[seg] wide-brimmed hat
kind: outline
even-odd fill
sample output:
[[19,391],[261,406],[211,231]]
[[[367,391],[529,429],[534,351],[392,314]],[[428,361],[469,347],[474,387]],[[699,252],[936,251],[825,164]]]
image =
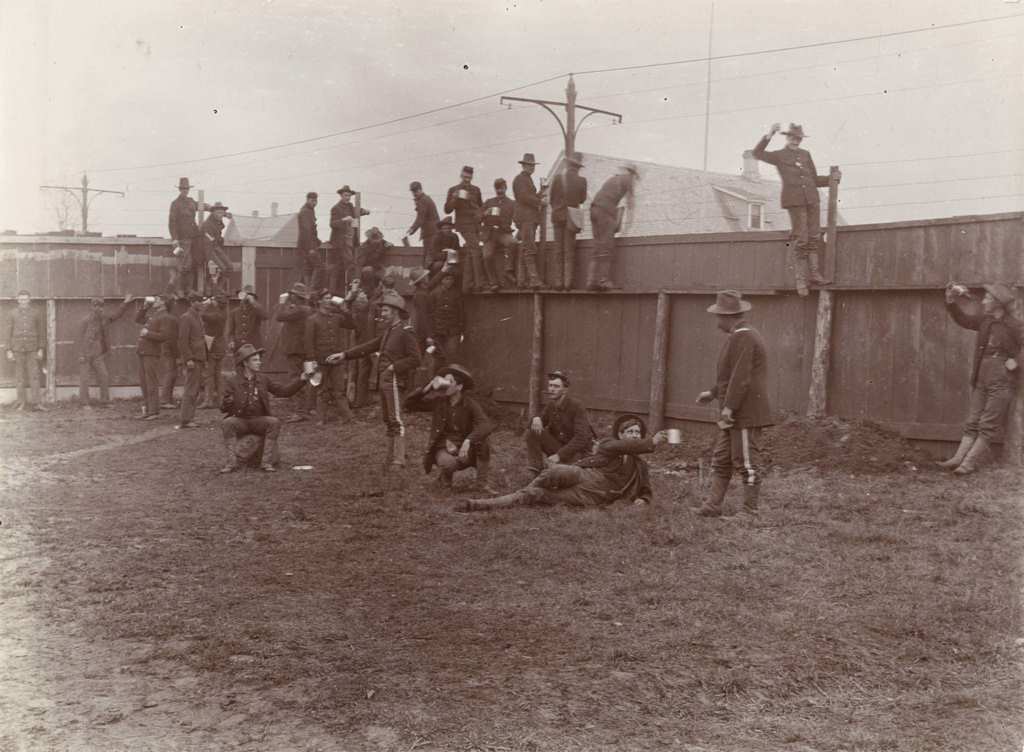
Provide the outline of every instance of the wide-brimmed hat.
[[367,238],[378,238],[383,239],[383,234],[379,227],[375,226],[368,229],[365,234]]
[[789,127],[786,131],[781,131],[782,135],[799,137],[800,138],[805,138],[807,137],[803,130],[802,125],[798,124],[790,123]]
[[437,226],[439,229],[446,226],[454,226],[454,222],[451,216],[446,216],[437,221]]
[[344,185],[336,191],[339,195],[347,192],[354,195],[355,191],[348,185]]
[[717,292],[715,304],[707,308],[707,312],[720,315],[736,315],[750,310],[752,306],[748,301],[743,300],[740,292],[733,290],[725,290]]
[[554,379],[560,379],[566,386],[570,386],[570,381],[568,376],[564,372],[560,370],[555,370],[546,374],[546,378],[549,380]]
[[539,164],[535,159],[534,153],[524,153],[523,158],[519,160],[519,164],[524,164],[535,165]]
[[629,423],[636,423],[640,426],[641,437],[646,437],[647,429],[645,422],[639,416],[632,414],[622,414],[614,422],[612,428],[612,439],[618,439],[620,431]]
[[405,301],[400,294],[391,290],[387,290],[383,295],[381,301],[381,305],[387,305],[396,309],[403,313],[407,312],[407,307]]
[[189,178],[185,177],[179,178],[178,188],[179,190],[184,189],[189,189],[193,187],[190,183]]
[[1000,283],[989,284],[983,285],[983,289],[994,297],[998,302],[1004,306],[1008,306],[1013,304],[1016,298],[1014,291],[1007,285]]
[[289,294],[295,295],[304,299],[308,299],[310,294],[308,287],[304,283],[296,282],[291,285],[288,291]]
[[247,343],[241,345],[235,354],[235,362],[236,366],[243,364],[247,359],[255,355],[264,353],[266,349],[260,348],[256,348],[254,345]]
[[566,158],[567,163],[574,166],[581,167],[583,166],[583,157],[582,153],[578,152],[574,152],[572,155]]
[[211,212],[218,210],[222,210],[227,211],[229,207],[224,205],[219,201],[218,201],[213,204],[207,206],[207,210]]
[[419,269],[412,272],[410,276],[410,281],[412,285],[416,285],[425,280],[429,277],[429,270],[423,269]]
[[475,379],[469,370],[458,364],[453,363],[449,365],[445,366],[438,370],[437,375],[444,376],[450,374],[456,376],[463,385],[464,390],[469,390],[473,388],[475,384]]

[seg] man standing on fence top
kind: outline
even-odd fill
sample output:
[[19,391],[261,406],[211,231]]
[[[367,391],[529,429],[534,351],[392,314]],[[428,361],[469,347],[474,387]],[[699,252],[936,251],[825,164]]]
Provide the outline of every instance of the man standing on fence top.
[[958,297],[970,297],[965,287],[951,283],[946,290],[946,306],[950,315],[961,327],[977,331],[970,383],[971,391],[968,415],[960,445],[952,458],[939,464],[959,475],[971,474],[987,460],[991,444],[1001,440],[1006,417],[1017,391],[1020,352],[1024,336],[1024,324],[1010,313],[1016,296],[1011,288],[1003,284],[985,284],[980,313],[967,313],[959,306]]
[[743,484],[743,511],[756,516],[762,475],[760,452],[761,429],[774,423],[766,386],[767,360],[765,345],[760,333],[749,324],[744,315],[752,306],[736,291],[726,290],[718,293],[716,303],[708,308],[708,312],[716,315],[718,328],[729,336],[718,357],[716,383],[711,389],[703,392],[697,398],[698,403],[705,404],[717,399],[720,405],[719,430],[712,458],[712,486],[708,499],[697,511],[702,516],[719,518],[732,473],[740,474]]
[[774,134],[781,130],[780,123],[775,123],[753,149],[753,154],[757,159],[776,166],[782,181],[781,206],[788,211],[791,223],[791,241],[795,243],[794,259],[796,288],[799,295],[806,297],[808,277],[813,285],[825,285],[830,283],[821,276],[819,269],[818,249],[820,233],[820,207],[818,187],[828,187],[830,177],[818,175],[810,153],[801,147],[802,140],[806,137],[801,125],[791,123],[788,130],[781,133],[788,138],[785,148],[768,152],[766,148]]
[[[17,294],[17,306],[11,315],[7,332],[6,356],[8,360],[14,362],[17,391],[17,409],[26,408],[30,410],[41,411],[39,384],[40,363],[43,359],[46,346],[46,336],[43,318],[31,306],[31,297],[28,291],[22,290]],[[30,385],[31,392],[26,392],[26,383]]]
[[480,189],[472,183],[474,168],[466,164],[461,170],[459,183],[449,188],[444,208],[446,213],[454,213],[454,227],[465,241],[458,257],[463,270],[462,289],[464,293],[472,293],[484,287],[485,283],[479,236],[483,201]]
[[523,169],[513,180],[513,195],[516,203],[514,219],[519,232],[519,238],[523,260],[519,267],[525,267],[526,280],[520,279],[520,285],[538,290],[544,286],[538,272],[536,235],[540,222],[542,205],[544,201],[543,194],[539,193],[532,177],[538,163],[532,153],[525,153],[519,163]]
[[622,166],[619,173],[608,179],[595,196],[591,204],[590,213],[594,244],[594,251],[588,267],[586,286],[589,291],[602,292],[617,289],[611,280],[611,270],[616,245],[615,234],[621,229],[622,219],[620,214],[619,203],[625,198],[625,221],[627,225],[631,223],[635,207],[635,183],[640,180],[639,169],[631,163]]
[[587,199],[587,180],[578,173],[583,166],[582,153],[576,152],[566,157],[564,171],[553,179],[550,191],[554,240],[554,248],[551,256],[549,280],[554,288],[560,290],[572,290],[575,253],[576,236],[583,226],[583,213],[580,207]]
[[431,248],[433,239],[438,229],[439,214],[435,203],[431,197],[424,192],[420,181],[413,181],[409,187],[414,199],[416,214],[414,221],[405,234],[405,238],[409,238],[419,231],[424,253],[423,267],[428,267],[427,256]]
[[322,283],[322,265],[320,255],[320,248],[321,242],[318,235],[315,209],[318,202],[318,193],[309,191],[306,195],[306,200],[297,215],[298,231],[297,249],[298,263],[302,269],[301,280],[304,284],[314,286]]
[[191,186],[188,177],[181,177],[178,184],[179,196],[170,204],[169,219],[169,233],[174,244],[180,251],[177,256],[178,266],[176,277],[171,282],[169,292],[184,294],[194,286],[193,277],[194,243],[199,234],[199,229],[196,219],[198,208],[197,202],[188,196]]

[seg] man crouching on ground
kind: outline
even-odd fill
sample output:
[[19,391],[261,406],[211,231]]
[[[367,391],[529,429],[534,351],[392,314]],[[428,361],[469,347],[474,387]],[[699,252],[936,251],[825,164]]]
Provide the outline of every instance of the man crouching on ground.
[[261,464],[261,470],[274,472],[277,458],[277,443],[281,428],[281,420],[272,416],[269,394],[279,397],[290,397],[301,389],[308,375],[303,374],[282,385],[271,380],[260,372],[264,350],[249,344],[242,344],[235,355],[237,373],[228,380],[220,410],[226,415],[221,424],[227,462],[220,472],[228,473],[238,469],[238,460],[235,449],[235,441],[251,433],[265,438]]
[[409,395],[404,404],[407,411],[433,411],[430,438],[423,461],[424,471],[429,474],[436,463],[440,471],[438,483],[442,488],[451,488],[454,474],[470,467],[476,467],[478,483],[485,486],[489,477],[490,454],[489,436],[496,427],[470,392],[474,386],[473,375],[460,365],[452,364],[440,369],[437,375],[428,384]]
[[646,504],[652,500],[648,465],[640,455],[654,452],[656,447],[667,440],[667,432],[661,431],[646,439],[646,426],[642,419],[627,413],[617,418],[612,429],[612,437],[598,443],[595,452],[572,465],[553,464],[544,469],[528,486],[516,492],[492,499],[465,500],[456,510],[465,512],[480,511],[524,505],[605,506],[623,498],[636,504]]
[[579,401],[569,395],[569,377],[561,371],[554,371],[547,374],[548,384],[548,402],[541,415],[533,417],[529,428],[524,435],[528,461],[528,471],[534,478],[542,471],[545,465],[558,464],[569,464],[590,453],[595,436],[584,407]]

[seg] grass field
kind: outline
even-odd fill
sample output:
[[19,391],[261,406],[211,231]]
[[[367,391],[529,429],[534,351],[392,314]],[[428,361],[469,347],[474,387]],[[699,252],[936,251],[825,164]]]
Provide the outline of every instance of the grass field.
[[[204,428],[185,432],[129,419],[137,404],[89,414],[62,407],[43,415],[3,414],[0,427],[4,464],[0,485],[3,617],[0,623],[0,750],[706,750],[1017,752],[1024,742],[1021,471],[995,467],[971,480],[955,480],[872,440],[817,441],[821,454],[777,463],[763,489],[764,512],[757,521],[699,519],[689,509],[701,497],[696,464],[705,440],[661,451],[652,462],[656,504],[592,510],[524,509],[477,515],[457,515],[417,467],[427,420],[414,420],[410,468],[383,481],[380,463],[383,431],[375,410],[360,410],[354,426],[287,426],[280,473],[216,474],[222,460],[212,412],[201,414]],[[496,435],[497,484],[508,489],[524,456],[512,431]],[[861,472],[840,460],[855,449],[876,452]]]

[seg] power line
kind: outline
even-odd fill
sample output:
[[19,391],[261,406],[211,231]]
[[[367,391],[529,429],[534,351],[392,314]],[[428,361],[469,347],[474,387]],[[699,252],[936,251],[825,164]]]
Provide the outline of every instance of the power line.
[[908,162],[941,160],[1013,153],[1024,151],[1021,147],[1020,148],[1008,149],[948,155],[894,159],[871,161],[866,161],[847,163],[843,163],[842,168],[844,169],[848,167],[872,165],[885,165]]

